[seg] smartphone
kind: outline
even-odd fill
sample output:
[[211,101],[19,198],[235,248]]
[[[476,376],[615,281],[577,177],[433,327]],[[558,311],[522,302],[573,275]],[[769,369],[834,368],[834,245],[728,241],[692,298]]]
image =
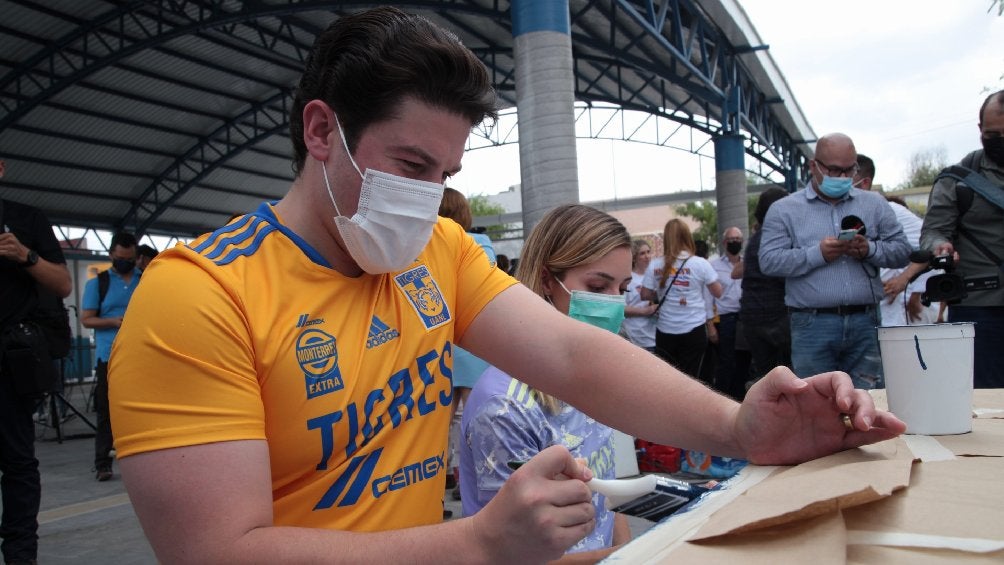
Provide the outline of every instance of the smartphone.
[[859,230],[855,229],[846,229],[840,231],[838,235],[838,240],[852,240],[858,234]]

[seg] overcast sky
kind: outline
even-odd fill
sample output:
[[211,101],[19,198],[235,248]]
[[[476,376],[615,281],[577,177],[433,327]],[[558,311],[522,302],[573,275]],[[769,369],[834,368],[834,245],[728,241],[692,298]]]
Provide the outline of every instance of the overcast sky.
[[[987,12],[992,0],[864,0],[783,2],[776,0],[745,0],[742,5],[784,76],[816,136],[840,130],[854,138],[858,151],[874,158],[877,167],[876,182],[891,188],[906,179],[911,155],[925,151],[942,152],[949,162],[956,162],[970,150],[978,148],[978,109],[987,93],[1004,87],[1004,18]],[[671,149],[622,142],[579,140],[580,199],[586,201],[714,187],[714,164]],[[494,194],[519,181],[518,148],[508,147],[471,151],[465,156],[464,169],[450,184],[469,194]]]

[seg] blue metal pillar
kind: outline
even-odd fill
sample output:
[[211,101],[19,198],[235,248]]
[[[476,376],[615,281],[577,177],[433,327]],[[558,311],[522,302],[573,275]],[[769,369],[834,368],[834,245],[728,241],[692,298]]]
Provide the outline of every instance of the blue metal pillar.
[[727,134],[716,137],[714,141],[716,176],[716,189],[718,228],[718,238],[720,243],[723,231],[732,226],[738,227],[748,239],[749,233],[746,182],[746,175],[744,163],[744,137],[738,134]]
[[524,233],[528,233],[547,211],[560,204],[579,202],[574,114],[574,81],[568,0],[513,0],[511,6],[514,41],[515,74]]

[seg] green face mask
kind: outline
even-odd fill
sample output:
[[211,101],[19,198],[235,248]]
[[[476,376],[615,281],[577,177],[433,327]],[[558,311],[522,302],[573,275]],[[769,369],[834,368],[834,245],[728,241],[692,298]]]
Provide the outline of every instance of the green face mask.
[[625,297],[621,295],[611,295],[578,290],[570,292],[559,279],[558,284],[571,296],[568,315],[572,318],[609,331],[613,333],[618,333],[625,316]]

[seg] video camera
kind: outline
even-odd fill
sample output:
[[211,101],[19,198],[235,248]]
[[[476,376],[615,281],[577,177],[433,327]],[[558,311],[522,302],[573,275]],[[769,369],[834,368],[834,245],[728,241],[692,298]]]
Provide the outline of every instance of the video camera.
[[920,250],[911,253],[909,259],[912,263],[927,263],[928,267],[924,271],[913,277],[911,281],[924,272],[934,269],[943,270],[943,274],[930,277],[927,281],[925,291],[921,296],[922,305],[928,306],[933,302],[945,302],[949,304],[957,304],[963,299],[967,297],[969,291],[990,290],[999,288],[999,280],[996,274],[987,276],[965,278],[954,272],[955,266],[953,255],[934,255],[929,251]]

